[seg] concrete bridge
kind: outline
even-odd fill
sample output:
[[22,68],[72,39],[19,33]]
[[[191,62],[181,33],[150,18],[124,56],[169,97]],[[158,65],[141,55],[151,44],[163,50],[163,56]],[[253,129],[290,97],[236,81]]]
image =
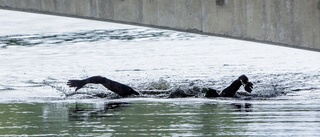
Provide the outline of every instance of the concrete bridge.
[[0,8],[23,11],[58,15],[83,18],[107,21],[130,24],[147,26],[185,31],[234,38],[268,43],[293,47],[320,51],[320,0],[0,0]]

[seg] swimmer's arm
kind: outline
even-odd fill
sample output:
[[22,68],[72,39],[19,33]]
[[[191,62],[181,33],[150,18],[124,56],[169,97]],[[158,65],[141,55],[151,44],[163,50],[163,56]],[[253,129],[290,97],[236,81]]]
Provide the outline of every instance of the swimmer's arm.
[[97,84],[103,84],[102,77],[100,76],[92,76],[94,77],[90,77],[86,79],[80,80],[68,80],[67,85],[70,87],[76,87],[75,91],[79,90],[80,89],[85,85],[90,83]]
[[104,77],[98,76],[94,76],[86,79],[80,80],[69,80],[67,84],[70,87],[76,87],[76,91],[80,89],[85,85],[89,83],[96,84],[101,84],[108,89],[113,92],[116,93],[121,96],[125,97],[133,94],[136,95],[140,95],[140,93],[139,93],[130,87],[128,86],[115,81],[113,81]]
[[249,82],[245,85],[244,89],[248,92],[251,93],[253,89],[253,83]]

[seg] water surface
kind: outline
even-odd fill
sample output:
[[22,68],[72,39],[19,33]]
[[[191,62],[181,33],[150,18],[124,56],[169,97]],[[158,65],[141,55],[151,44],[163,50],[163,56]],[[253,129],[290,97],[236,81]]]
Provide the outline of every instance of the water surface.
[[[157,29],[78,19],[0,10],[1,31],[0,36],[0,94],[0,136],[158,136],[290,136],[319,136],[319,112],[320,66],[319,62],[320,54],[316,52],[243,41]],[[224,98],[210,99],[201,98],[202,92],[198,98],[168,99],[159,95],[117,99],[114,94],[99,85],[89,85],[80,90],[78,94],[71,96],[65,95],[74,93],[74,89],[67,87],[66,83],[68,79],[80,79],[96,75],[101,75],[128,85],[139,91],[163,91],[179,88],[187,92],[196,92],[198,88],[212,88],[221,90],[242,74],[246,74],[255,86],[251,98],[237,99]],[[111,96],[103,99],[92,96],[98,93],[106,93]]]
[[42,136],[221,136],[297,136],[301,135],[312,136],[319,136],[320,134],[317,130],[319,126],[319,106],[312,104],[301,104],[286,102],[275,102],[271,103],[262,101],[257,102],[237,101],[226,102],[222,103],[218,101],[191,99],[187,100],[183,99],[171,100],[137,100],[97,101],[89,100],[77,102],[35,103],[19,103],[1,104],[1,125],[0,132],[2,136],[15,136],[19,135]]

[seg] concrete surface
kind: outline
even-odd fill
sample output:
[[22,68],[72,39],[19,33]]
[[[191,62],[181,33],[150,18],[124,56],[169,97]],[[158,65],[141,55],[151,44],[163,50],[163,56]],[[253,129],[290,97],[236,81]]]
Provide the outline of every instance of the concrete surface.
[[171,29],[208,34],[255,41],[263,42],[313,50],[320,50],[320,0],[309,0],[305,1],[301,0],[151,0],[54,0],[0,0],[0,8],[7,9],[58,15],[110,21],[130,24],[143,25]]

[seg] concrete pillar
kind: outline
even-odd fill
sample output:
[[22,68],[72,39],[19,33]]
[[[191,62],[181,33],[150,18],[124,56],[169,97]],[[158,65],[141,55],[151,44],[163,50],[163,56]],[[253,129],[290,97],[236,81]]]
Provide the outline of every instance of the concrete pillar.
[[224,1],[226,2],[222,5],[218,5],[216,2],[216,0],[203,0],[202,7],[202,13],[203,25],[202,23],[203,32],[218,34],[223,35],[229,35],[229,36],[233,34],[233,25],[234,20],[233,16],[234,8],[232,4],[231,0],[229,1]]
[[218,32],[215,32],[214,26],[216,25],[214,24],[216,19],[214,14],[215,12],[215,8],[216,8],[215,4],[215,0],[203,0],[202,3],[202,31],[206,33],[210,33],[219,34]]
[[316,49],[320,49],[320,0],[318,1],[314,1],[314,4],[312,4],[313,6],[311,7],[317,6],[317,8],[313,8],[314,17],[312,17],[313,23],[313,47],[311,48]]
[[[298,28],[291,33],[293,34],[287,34],[296,36],[290,41],[287,42],[292,42],[292,45],[298,45],[307,48],[311,48],[313,45],[313,26],[313,18],[315,17],[313,13],[314,9],[316,9],[316,5],[312,5],[312,4],[316,4],[312,1],[306,1],[294,0],[294,7],[293,11],[294,15],[294,20],[293,24],[295,25],[294,28]],[[308,7],[310,8],[305,8]]]
[[142,14],[142,0],[115,0],[114,2],[113,0],[114,10],[114,18],[116,21],[120,21],[136,23],[142,23],[143,19]]
[[264,28],[263,31],[265,39],[266,40],[272,42],[279,42],[279,40],[276,31],[277,23],[276,18],[277,20],[276,15],[278,11],[275,10],[275,4],[277,0],[264,0],[264,9],[263,14],[265,14],[265,18],[263,24]]
[[110,20],[114,18],[114,9],[113,0],[98,0],[97,3],[99,11],[98,9],[98,15],[100,19],[105,20]]
[[77,6],[76,1],[78,0],[55,0],[54,4],[51,6],[54,6],[57,13],[67,15],[75,15],[77,14],[76,10]]
[[13,5],[9,3],[13,2],[9,0],[0,0],[0,7],[6,8],[9,7],[13,7]]
[[246,7],[245,9],[246,1],[244,0],[233,0],[229,2],[231,3],[232,1],[233,11],[233,26],[232,33],[231,35],[235,37],[245,37],[246,35],[247,26],[246,13]]
[[32,10],[35,11],[41,11],[42,10],[41,6],[42,8],[41,3],[42,5],[42,0],[30,0],[27,2],[26,3],[27,8]]
[[148,25],[158,25],[158,16],[159,12],[158,3],[159,0],[143,0],[142,5],[142,10],[143,22],[141,23]]
[[175,23],[177,29],[181,29],[193,31],[201,31],[202,29],[201,23],[202,21],[202,5],[201,0],[174,0],[175,4],[175,8],[176,24]]
[[263,8],[264,4],[262,0],[247,0],[246,5],[246,12],[247,26],[247,34],[246,36],[251,39],[263,39],[262,33],[263,35],[262,25],[263,20],[266,16],[267,15],[263,15]]
[[87,0],[75,0],[76,10],[76,15],[82,17],[90,17],[91,11],[90,2]]
[[174,0],[158,0],[158,25],[163,27],[167,27],[174,28],[176,25],[175,7],[175,3]]
[[27,8],[26,7],[30,8],[30,6],[27,6],[27,1],[15,0],[7,0],[7,6],[9,6],[11,8],[15,8],[19,10],[23,10]]
[[46,12],[55,13],[56,11],[56,1],[60,1],[58,0],[42,0],[41,3],[42,9],[41,7],[42,11]]
[[282,43],[286,43],[290,45],[291,45],[296,42],[300,43],[300,39],[301,37],[300,33],[293,34],[296,32],[299,32],[301,28],[299,26],[295,26],[299,24],[299,22],[295,19],[297,19],[294,15],[294,13],[293,13],[296,8],[296,3],[291,0],[283,0],[279,5],[275,5],[277,6],[277,10],[279,10],[280,14],[279,18],[277,19],[278,23],[278,27],[277,29],[279,32],[279,42]]
[[1,7],[5,7],[6,5],[7,0],[0,0],[0,5]]

